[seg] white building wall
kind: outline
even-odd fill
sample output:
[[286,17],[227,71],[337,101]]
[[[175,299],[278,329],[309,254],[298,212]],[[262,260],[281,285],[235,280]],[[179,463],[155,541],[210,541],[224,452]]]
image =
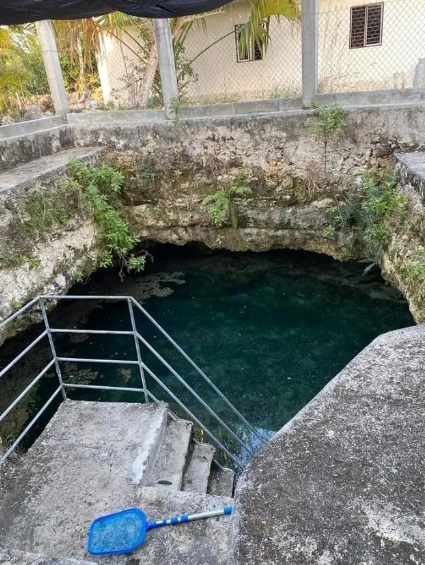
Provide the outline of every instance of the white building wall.
[[271,41],[264,59],[259,61],[237,62],[237,56],[235,36],[235,25],[246,23],[249,14],[245,8],[231,5],[223,14],[207,17],[206,22],[207,31],[197,28],[193,29],[189,34],[186,45],[186,55],[189,60],[221,38],[227,35],[198,58],[193,65],[198,80],[192,83],[186,93],[188,98],[206,101],[223,101],[249,97],[293,96],[300,92],[301,84],[301,47],[300,24],[293,24],[283,19],[279,24],[275,19],[271,23],[270,35]]
[[[185,46],[185,57],[187,61],[195,60],[192,64],[196,77],[185,86],[182,94],[189,100],[203,102],[216,102],[255,98],[293,96],[301,94],[301,47],[300,24],[293,24],[284,19],[271,21],[269,48],[263,60],[237,63],[234,26],[248,21],[248,10],[237,2],[225,7],[221,13],[206,16],[206,30],[196,24],[189,33]],[[384,0],[382,45],[349,50],[350,20],[350,7],[368,4],[359,0],[319,0],[319,91],[326,92],[354,91],[412,87],[415,70],[419,60],[425,58],[425,0]],[[137,98],[138,84],[132,69],[136,63],[134,55],[127,51],[112,38],[106,38],[100,69],[102,86],[106,100],[114,93],[128,102]]]
[[320,6],[319,27],[319,89],[324,92],[353,91],[408,88],[412,87],[415,70],[420,58],[425,58],[425,0],[384,0],[382,36],[382,44],[349,50],[350,18],[350,10],[352,6],[366,5],[368,3],[354,0],[339,0],[332,3],[322,2]]
[[103,98],[105,103],[112,102],[117,106],[132,107],[136,107],[142,84],[142,80],[143,68],[140,59],[136,56],[139,48],[135,40],[130,37],[132,33],[136,36],[137,32],[128,29],[129,34],[123,34],[123,42],[119,41],[110,35],[106,35],[102,38],[100,46],[100,52],[98,58],[98,66]]

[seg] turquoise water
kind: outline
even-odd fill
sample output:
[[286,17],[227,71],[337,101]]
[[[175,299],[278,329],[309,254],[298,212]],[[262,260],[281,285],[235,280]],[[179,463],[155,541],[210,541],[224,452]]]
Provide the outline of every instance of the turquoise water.
[[[340,263],[323,256],[298,252],[281,252],[203,255],[193,250],[169,247],[155,253],[155,259],[141,275],[130,277],[122,284],[115,273],[100,274],[87,285],[79,285],[72,290],[73,294],[117,294],[134,296],[198,364],[257,429],[276,432],[327,384],[360,350],[381,333],[414,324],[406,302],[375,273],[363,276],[364,265],[357,263]],[[66,304],[54,312],[54,323],[70,327],[130,329],[125,303]],[[65,356],[93,357],[98,356],[113,359],[136,359],[133,337],[75,336],[71,339],[56,339],[59,354]],[[140,376],[135,368],[88,364],[78,367],[68,363],[64,368],[65,377],[73,382],[127,386],[139,386]],[[138,324],[143,334],[217,411],[221,409],[216,397],[208,391],[192,369],[183,363],[151,324],[147,324],[138,316]],[[146,349],[142,348],[143,359],[195,412],[205,418],[201,408]],[[140,400],[138,395],[75,391],[73,398]],[[148,387],[159,397],[167,399],[152,379],[148,377]],[[53,386],[54,380],[52,375],[47,381]]]

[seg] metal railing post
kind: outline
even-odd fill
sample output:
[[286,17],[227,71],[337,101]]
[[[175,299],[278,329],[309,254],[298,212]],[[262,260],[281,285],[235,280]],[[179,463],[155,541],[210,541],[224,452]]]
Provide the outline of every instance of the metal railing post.
[[147,393],[146,382],[141,355],[140,348],[139,340],[137,336],[137,330],[134,313],[133,306],[130,298],[127,300],[130,317],[137,356],[137,358],[143,389],[144,389],[145,403],[149,403],[149,397]]
[[60,367],[57,357],[56,351],[52,336],[50,329],[48,318],[44,301],[41,297],[39,300],[40,307],[45,325],[47,335],[50,345],[53,358],[58,379],[60,384],[62,396],[65,401],[67,398]]

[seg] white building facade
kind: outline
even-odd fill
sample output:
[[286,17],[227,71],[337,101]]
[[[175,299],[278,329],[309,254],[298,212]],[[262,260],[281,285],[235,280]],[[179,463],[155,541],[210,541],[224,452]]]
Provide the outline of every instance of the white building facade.
[[[319,0],[319,92],[336,92],[425,87],[425,0],[385,0],[381,2],[363,3],[358,0]],[[193,25],[185,43],[184,59],[192,66],[194,77],[184,86],[182,94],[191,102],[221,102],[245,99],[299,96],[301,91],[301,31],[299,23],[292,23],[282,18],[278,21],[273,17],[270,27],[270,39],[267,51],[260,45],[240,46],[238,27],[248,20],[248,11],[241,2],[233,2],[220,12],[206,16],[206,29]],[[136,65],[134,54],[111,38],[107,38],[100,67],[103,91],[106,99],[113,97],[114,90],[127,99],[137,99],[137,86],[131,85],[136,82],[137,74],[131,70]]]

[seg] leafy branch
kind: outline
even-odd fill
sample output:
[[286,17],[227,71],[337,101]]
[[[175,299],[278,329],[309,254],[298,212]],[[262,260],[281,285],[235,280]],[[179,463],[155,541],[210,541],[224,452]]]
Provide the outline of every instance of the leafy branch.
[[326,175],[327,169],[327,163],[328,147],[330,140],[341,136],[347,125],[344,112],[341,106],[336,104],[329,106],[317,107],[315,114],[310,121],[310,128],[316,136],[316,139],[322,141],[324,148],[324,169]]
[[143,251],[141,255],[136,255],[131,252],[140,241],[138,237],[131,234],[128,223],[122,218],[118,209],[117,198],[121,192],[124,177],[121,173],[106,165],[90,169],[78,161],[72,161],[70,165],[70,174],[73,180],[79,184],[87,201],[92,208],[95,219],[100,229],[100,239],[105,248],[99,263],[99,267],[111,267],[116,259],[120,267],[120,276],[123,277],[124,271],[129,271],[139,272],[144,269],[147,255],[147,251]]

